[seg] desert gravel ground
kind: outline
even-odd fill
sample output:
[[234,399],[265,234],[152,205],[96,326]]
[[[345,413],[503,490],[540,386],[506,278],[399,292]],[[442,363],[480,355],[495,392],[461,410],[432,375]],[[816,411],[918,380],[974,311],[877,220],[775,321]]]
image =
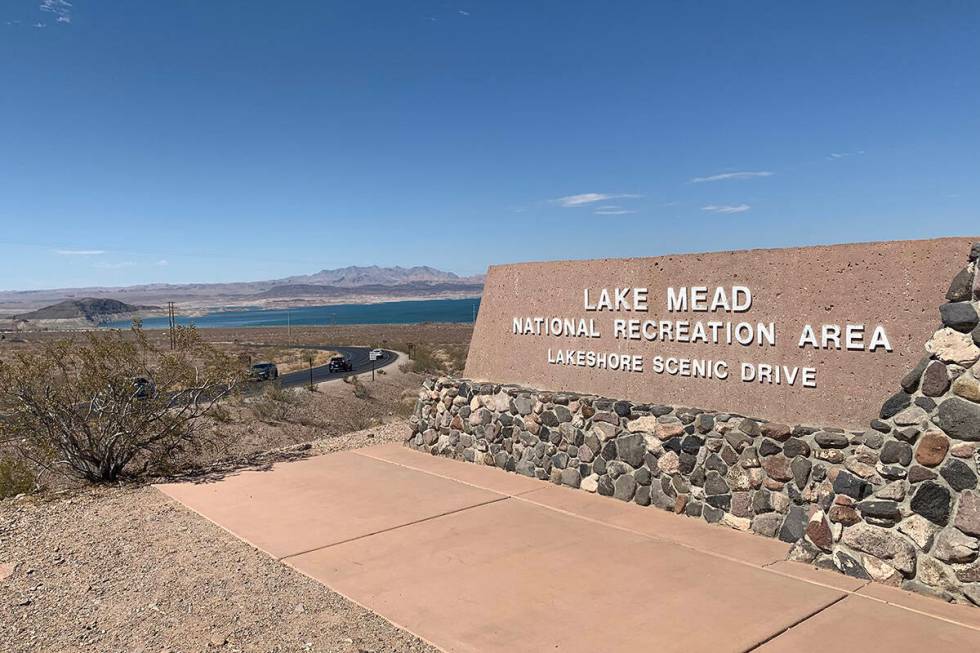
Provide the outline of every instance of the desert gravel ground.
[[[123,651],[127,652],[258,651],[319,651],[342,652],[436,651],[420,640],[256,550],[146,486],[83,489],[54,495],[0,501],[0,650],[14,652]],[[394,422],[375,429],[337,436],[269,454],[264,462],[401,440],[407,431],[404,422]]]

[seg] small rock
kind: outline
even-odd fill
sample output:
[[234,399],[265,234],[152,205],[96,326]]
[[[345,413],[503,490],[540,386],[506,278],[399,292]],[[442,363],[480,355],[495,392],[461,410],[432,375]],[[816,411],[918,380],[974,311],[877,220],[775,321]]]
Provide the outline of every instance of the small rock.
[[953,397],[945,400],[940,404],[933,421],[938,426],[948,435],[959,440],[972,441],[980,441],[980,405],[957,397]]
[[909,468],[908,479],[913,484],[928,480],[933,480],[939,477],[934,471],[918,465],[914,465]]
[[928,418],[928,415],[924,409],[917,405],[913,405],[896,414],[893,419],[894,423],[898,426],[914,426],[919,424]]
[[925,481],[916,490],[909,505],[914,512],[921,515],[930,521],[943,527],[947,524],[949,516],[951,495],[948,489],[932,481]]
[[857,500],[863,499],[871,492],[868,483],[847,471],[840,470],[833,482],[833,488],[835,493],[842,494]]
[[947,563],[968,563],[976,559],[980,550],[980,540],[965,534],[955,528],[944,528],[935,538],[935,542],[932,551],[933,556]]
[[872,500],[860,501],[856,506],[865,521],[879,525],[891,526],[898,522],[901,518],[901,513],[897,502],[888,500]]
[[823,511],[818,510],[811,517],[807,523],[805,530],[806,537],[816,546],[825,551],[829,552],[833,549],[834,539],[832,531]]
[[900,522],[897,527],[900,532],[906,535],[917,545],[919,549],[925,551],[929,550],[935,535],[939,532],[939,528],[920,515],[913,514]]
[[954,491],[961,492],[961,491],[975,488],[977,484],[977,476],[968,464],[959,459],[952,458],[940,469],[940,474],[947,482]]
[[[905,392],[899,392],[887,399],[881,407],[879,415],[880,419],[884,420],[889,419],[897,414],[904,409],[911,405],[912,401],[912,396]],[[826,448],[833,445],[824,445],[818,441],[819,445]],[[846,437],[845,442],[842,446],[846,446]]]
[[672,451],[666,451],[658,460],[658,466],[662,473],[671,474],[678,472],[680,467],[680,462],[678,454]]
[[887,484],[875,493],[876,498],[897,501],[901,501],[905,498],[906,490],[905,483],[901,481],[896,481]]
[[863,566],[872,580],[887,585],[895,587],[901,586],[902,576],[894,567],[874,556],[870,555],[863,555],[862,560]]
[[808,480],[812,466],[812,464],[808,458],[800,456],[793,459],[791,466],[791,470],[796,484],[801,490],[805,487]]
[[631,501],[636,491],[637,485],[633,476],[629,474],[624,474],[615,480],[614,491],[614,497],[623,501]]
[[842,550],[834,553],[834,563],[835,567],[847,576],[865,580],[872,580],[871,576],[857,560]]
[[959,584],[952,569],[932,556],[923,555],[918,558],[917,565],[918,569],[917,576],[917,581],[935,590],[949,590],[956,589]]
[[963,532],[976,537],[980,537],[980,493],[971,491],[967,491],[960,494],[958,501],[957,513],[953,525]]
[[971,374],[961,374],[952,385],[952,389],[955,394],[970,401],[980,403],[980,381]]
[[813,435],[815,441],[821,448],[842,449],[847,447],[849,443],[847,436],[843,433],[828,431],[820,431]]
[[[923,357],[911,371],[904,376],[900,383],[904,391],[910,394],[914,393],[919,387],[922,375],[930,361],[930,357]],[[883,432],[886,432],[891,429],[887,429]]]
[[916,451],[915,458],[918,463],[927,467],[933,467],[939,465],[945,457],[949,447],[949,441],[940,431],[932,430],[923,434],[919,441]]
[[949,375],[945,364],[939,361],[932,361],[926,369],[922,379],[922,384],[921,388],[924,395],[931,397],[939,397],[946,393],[950,386]]
[[566,468],[561,471],[560,480],[563,485],[574,488],[578,488],[581,486],[582,478],[579,470],[575,468]]
[[779,423],[764,423],[761,428],[762,434],[767,437],[777,441],[783,441],[790,437],[791,431],[790,427],[788,425]]
[[915,571],[916,551],[912,544],[891,530],[866,524],[857,524],[845,529],[841,539],[842,543],[861,552],[869,554],[886,562],[900,571],[907,574],[911,574]]
[[876,469],[873,465],[863,462],[857,456],[850,456],[845,459],[845,466],[847,470],[862,478],[869,479],[876,475]]
[[776,455],[766,458],[764,458],[761,463],[763,468],[770,478],[783,482],[789,481],[793,479],[793,474],[790,460],[783,455]]
[[657,422],[657,417],[650,415],[644,415],[628,422],[627,425],[627,430],[632,433],[641,432],[653,432],[656,430]]
[[783,521],[783,517],[780,513],[769,512],[769,513],[758,515],[752,519],[751,526],[751,530],[756,533],[768,537],[775,537]]
[[961,333],[953,329],[946,327],[936,332],[926,345],[927,352],[931,353],[944,362],[957,364],[966,367],[970,367],[980,359],[980,349],[974,341],[970,334]]
[[799,540],[804,536],[807,520],[805,511],[801,506],[793,505],[790,508],[779,531],[778,538],[784,542],[793,543]]
[[885,464],[898,464],[904,466],[911,464],[913,453],[912,447],[907,443],[896,440],[889,440],[884,445],[881,451],[880,457],[880,461]]
[[940,308],[940,314],[943,324],[947,327],[963,333],[968,333],[980,324],[980,317],[971,303],[967,301],[953,302],[943,304]]
[[952,446],[949,451],[950,455],[958,458],[971,459],[976,454],[977,448],[975,444],[967,442],[962,442]]
[[958,302],[969,301],[972,295],[974,272],[969,267],[965,267],[955,276],[950,285],[946,295],[947,302]]
[[580,483],[580,488],[588,492],[593,493],[597,491],[598,487],[599,475],[594,473],[582,479]]

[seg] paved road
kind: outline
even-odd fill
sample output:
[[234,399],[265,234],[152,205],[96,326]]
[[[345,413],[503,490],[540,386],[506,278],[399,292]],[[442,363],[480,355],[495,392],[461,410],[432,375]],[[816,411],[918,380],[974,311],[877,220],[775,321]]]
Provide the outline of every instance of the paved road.
[[[373,368],[369,356],[371,348],[361,347],[348,347],[313,345],[290,345],[290,348],[313,349],[332,351],[348,356],[353,365],[353,370],[349,372],[330,372],[327,365],[313,367],[313,382],[318,383],[344,377],[348,375],[368,372]],[[284,387],[292,387],[308,385],[310,381],[310,371],[307,369],[280,375],[279,382]],[[375,369],[380,369],[395,362],[398,357],[397,353],[383,349],[384,357],[374,362]]]

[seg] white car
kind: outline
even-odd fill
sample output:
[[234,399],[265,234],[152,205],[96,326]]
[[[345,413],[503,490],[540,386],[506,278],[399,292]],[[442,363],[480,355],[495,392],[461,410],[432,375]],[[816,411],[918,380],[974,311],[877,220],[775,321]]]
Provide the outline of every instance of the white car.
[[374,349],[369,353],[370,360],[376,360],[384,358],[384,351],[380,349]]

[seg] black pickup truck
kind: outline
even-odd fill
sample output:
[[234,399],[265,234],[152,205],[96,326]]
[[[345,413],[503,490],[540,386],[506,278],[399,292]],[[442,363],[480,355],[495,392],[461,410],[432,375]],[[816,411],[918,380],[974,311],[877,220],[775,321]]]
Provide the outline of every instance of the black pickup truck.
[[342,355],[338,355],[331,358],[328,364],[328,370],[331,372],[350,372],[353,368],[353,364],[347,356]]

